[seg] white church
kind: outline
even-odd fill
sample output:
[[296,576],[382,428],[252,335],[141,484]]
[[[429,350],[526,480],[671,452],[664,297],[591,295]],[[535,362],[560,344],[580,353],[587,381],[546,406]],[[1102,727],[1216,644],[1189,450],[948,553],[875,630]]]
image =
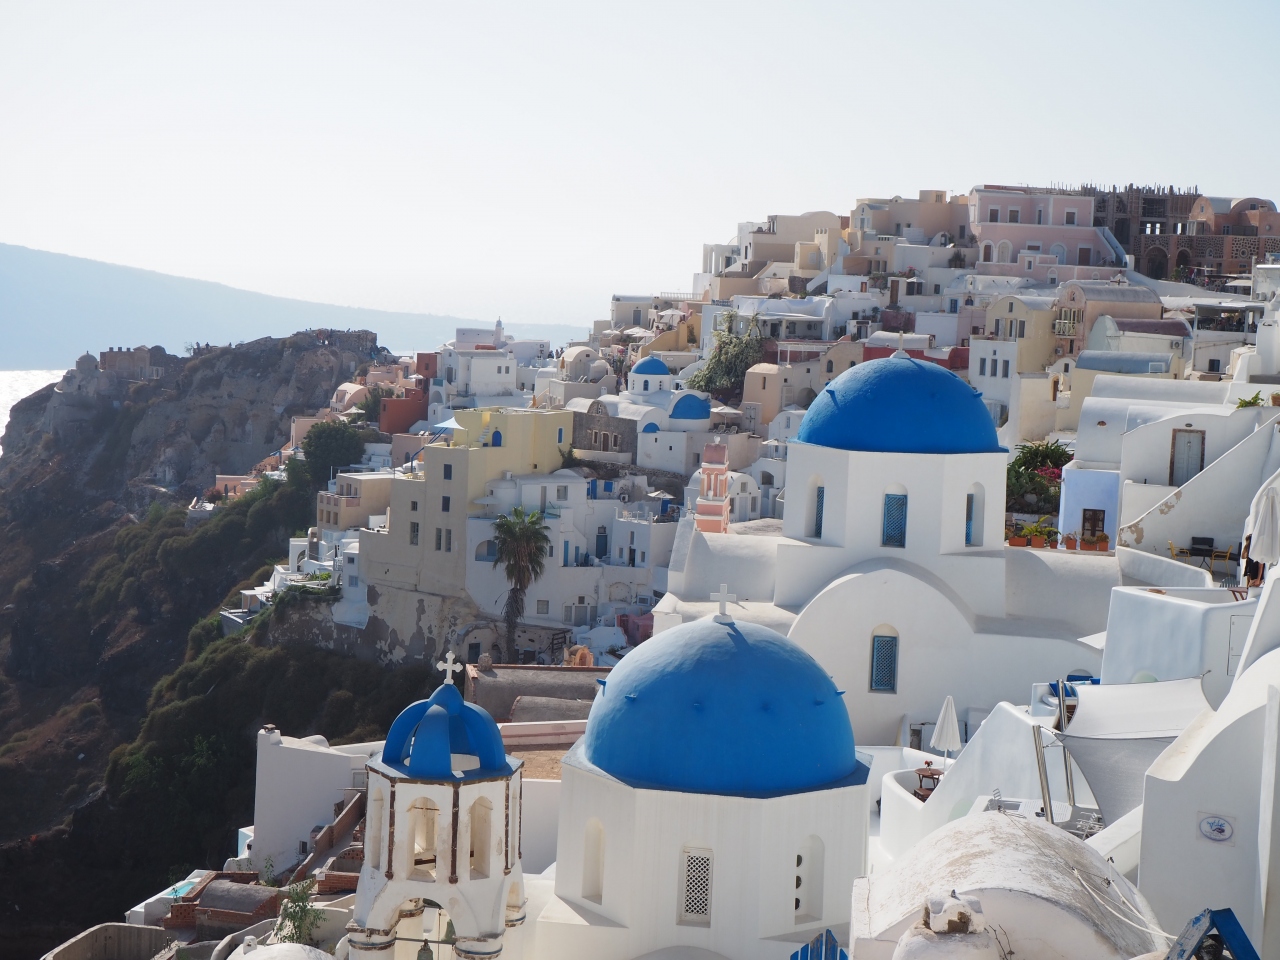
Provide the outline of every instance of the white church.
[[1050,677],[1098,674],[1102,650],[1087,639],[1105,629],[1109,590],[1121,583],[1118,567],[1053,551],[1005,551],[1004,496],[1008,452],[999,446],[994,426],[978,392],[946,369],[899,353],[858,365],[841,374],[814,400],[789,446],[782,536],[704,533],[683,520],[669,570],[668,593],[655,608],[656,632],[708,613],[707,597],[723,581],[732,585],[739,600],[734,616],[776,628],[817,659],[851,695],[847,705],[860,742],[897,743],[904,724],[935,718],[946,695],[954,695],[963,722],[969,710],[975,723],[1001,700],[1024,698],[1032,683]]

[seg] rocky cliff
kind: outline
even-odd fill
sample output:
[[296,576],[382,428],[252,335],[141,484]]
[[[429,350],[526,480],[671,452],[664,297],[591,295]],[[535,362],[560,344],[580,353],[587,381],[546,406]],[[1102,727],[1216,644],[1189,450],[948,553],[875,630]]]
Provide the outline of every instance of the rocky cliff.
[[[283,484],[194,529],[186,528],[184,505],[219,473],[243,473],[288,440],[291,417],[325,406],[334,389],[377,351],[375,334],[310,332],[206,351],[188,360],[153,351],[155,379],[128,382],[83,358],[61,382],[24,399],[13,408],[0,459],[0,846],[0,938],[42,901],[65,902],[61,895],[41,890],[40,869],[27,860],[30,845],[71,819],[111,820],[103,810],[107,766],[113,750],[136,739],[155,686],[188,659],[188,633],[232,590],[284,553],[288,538],[307,526],[315,508],[310,488]],[[97,835],[80,853],[86,854],[107,839]],[[17,873],[2,868],[4,863],[24,865]],[[156,879],[154,863],[144,882]]]

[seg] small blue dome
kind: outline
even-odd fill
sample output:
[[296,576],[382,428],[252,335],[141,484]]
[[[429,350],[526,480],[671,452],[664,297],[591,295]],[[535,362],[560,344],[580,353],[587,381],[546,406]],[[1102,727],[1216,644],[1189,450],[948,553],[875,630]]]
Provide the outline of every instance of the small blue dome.
[[711,407],[709,399],[697,396],[690,393],[685,393],[675,403],[670,413],[670,419],[677,420],[705,420],[711,417]]
[[463,779],[511,771],[500,732],[490,715],[482,707],[464,701],[456,686],[444,683],[426,700],[416,702],[405,708],[391,725],[382,752],[382,763],[413,777],[436,780],[456,780],[453,770],[453,754],[476,756],[480,769],[466,771]]
[[655,356],[649,355],[639,361],[631,370],[632,374],[651,375],[670,375],[670,370],[662,360]]
[[591,707],[581,755],[601,770],[633,786],[682,792],[738,796],[775,796],[806,791],[846,779],[859,770],[848,712],[832,680],[817,662],[799,646],[766,627],[744,622],[719,623],[709,617],[664,631],[630,652],[609,674]]
[[801,442],[850,451],[937,454],[1006,452],[999,446],[994,422],[976,389],[939,365],[907,357],[891,357],[864,362],[841,373],[813,400],[802,422],[796,439]]

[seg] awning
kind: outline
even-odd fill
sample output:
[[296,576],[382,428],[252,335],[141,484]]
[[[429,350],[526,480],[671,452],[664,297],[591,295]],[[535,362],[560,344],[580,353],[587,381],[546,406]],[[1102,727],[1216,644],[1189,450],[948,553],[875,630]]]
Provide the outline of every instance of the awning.
[[1203,693],[1199,677],[1178,680],[1131,684],[1076,684],[1078,704],[1066,731],[1058,734],[1087,779],[1105,822],[1109,825],[1142,803],[1145,773],[1158,756],[1205,710],[1211,708]]
[[465,429],[465,427],[457,422],[455,418],[451,417],[449,419],[441,423],[434,425],[430,428],[432,431],[443,430]]

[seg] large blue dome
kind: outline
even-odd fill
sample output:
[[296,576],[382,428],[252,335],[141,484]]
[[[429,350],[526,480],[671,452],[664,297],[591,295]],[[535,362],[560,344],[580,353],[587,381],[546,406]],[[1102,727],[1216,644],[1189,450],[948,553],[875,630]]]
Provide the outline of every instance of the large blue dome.
[[867,361],[849,369],[833,380],[812,402],[802,422],[796,439],[801,442],[851,451],[940,454],[1005,452],[999,445],[994,423],[978,391],[953,373],[936,364],[900,355]]
[[653,355],[649,355],[639,361],[631,370],[632,374],[651,375],[660,375],[662,376],[669,375],[670,371],[667,365],[659,358]]
[[801,792],[842,781],[859,771],[851,725],[840,691],[819,664],[797,645],[768,628],[745,622],[724,623],[703,619],[662,632],[629,653],[610,673],[592,706],[581,751],[588,763],[633,786],[693,793],[760,797]]

